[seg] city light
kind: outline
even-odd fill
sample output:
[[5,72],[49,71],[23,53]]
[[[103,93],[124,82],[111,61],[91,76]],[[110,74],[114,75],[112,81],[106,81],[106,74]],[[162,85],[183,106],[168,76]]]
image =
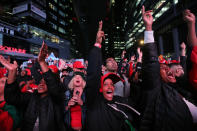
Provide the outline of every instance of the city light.
[[139,43],[140,45],[144,45],[144,40],[140,40]]

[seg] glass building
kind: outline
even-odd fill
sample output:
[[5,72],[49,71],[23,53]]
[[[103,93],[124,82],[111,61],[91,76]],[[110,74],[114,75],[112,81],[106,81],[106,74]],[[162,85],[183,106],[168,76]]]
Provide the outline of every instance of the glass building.
[[186,38],[187,34],[184,32],[188,30],[187,29],[185,24],[182,18],[182,14],[183,10],[187,8],[190,9],[195,15],[197,12],[196,8],[197,2],[197,1],[187,0],[189,1],[181,0],[130,0],[126,0],[124,5],[125,9],[125,12],[123,12],[124,18],[124,23],[122,24],[125,31],[125,46],[128,50],[134,47],[134,46],[138,46],[143,39],[143,33],[145,29],[142,19],[141,12],[142,5],[146,6],[146,10],[153,10],[153,14],[154,20],[153,28],[154,32],[155,40],[157,42],[159,50],[159,53],[168,57],[173,57],[178,60],[179,52],[179,46],[182,41],[186,42]]
[[41,46],[43,39],[49,47],[49,50],[55,54],[56,56],[61,58],[66,59],[70,58],[70,45],[72,38],[72,29],[68,27],[71,26],[72,22],[72,12],[73,14],[71,2],[70,0],[17,0],[10,3],[9,2],[5,5],[2,6],[7,7],[3,9],[5,16],[0,17],[1,22],[4,26],[8,26],[9,28],[14,27],[14,36],[4,32],[1,41],[2,45],[9,46],[25,48],[28,51],[26,52],[35,55],[37,55]]

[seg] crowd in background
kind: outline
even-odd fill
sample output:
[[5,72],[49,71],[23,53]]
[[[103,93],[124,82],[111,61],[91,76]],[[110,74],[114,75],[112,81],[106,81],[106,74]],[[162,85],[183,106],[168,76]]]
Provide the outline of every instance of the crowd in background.
[[87,131],[85,130],[94,131],[160,131],[190,131],[197,130],[197,39],[195,29],[195,24],[196,20],[194,14],[187,10],[183,11],[183,19],[186,23],[188,28],[187,37],[187,42],[180,43],[181,52],[178,60],[172,59],[165,59],[163,55],[158,55],[156,42],[154,40],[154,33],[152,29],[153,19],[152,10],[146,11],[143,5],[142,10],[142,18],[145,26],[144,39],[144,45],[139,46],[136,50],[137,55],[132,55],[129,60],[125,57],[126,51],[122,51],[121,59],[118,64],[115,59],[111,57],[103,61],[101,52],[102,42],[105,36],[104,31],[102,31],[102,21],[100,21],[95,43],[91,50],[87,61],[81,61],[67,62],[60,60],[51,61],[48,57],[48,49],[47,45],[44,41],[37,59],[29,61],[26,64],[18,65],[16,61],[0,55],[0,131]]

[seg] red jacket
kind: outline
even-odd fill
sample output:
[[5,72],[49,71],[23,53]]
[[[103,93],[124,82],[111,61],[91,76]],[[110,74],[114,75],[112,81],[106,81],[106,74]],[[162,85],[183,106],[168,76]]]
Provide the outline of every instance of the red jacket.
[[194,46],[192,50],[191,57],[190,57],[192,64],[192,68],[189,73],[189,80],[197,94],[197,46]]
[[5,104],[5,102],[4,100],[1,104],[0,102],[0,131],[12,131],[13,125],[13,120],[11,116],[8,112],[9,111],[5,111],[1,108],[3,108]]

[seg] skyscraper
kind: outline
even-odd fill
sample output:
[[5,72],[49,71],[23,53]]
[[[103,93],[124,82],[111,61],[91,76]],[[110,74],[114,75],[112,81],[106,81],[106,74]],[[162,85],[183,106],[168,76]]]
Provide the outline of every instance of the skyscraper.
[[[10,6],[6,11],[4,8],[4,12],[10,13],[9,19],[6,15],[4,19],[7,19],[7,23],[13,25],[15,29],[14,28],[15,33],[14,38],[10,38],[10,36],[3,37],[3,42],[5,46],[11,46],[18,47],[26,49],[29,54],[37,55],[43,40],[48,44],[50,52],[54,52],[57,58],[58,57],[66,59],[70,57],[70,43],[72,31],[70,27],[72,23],[72,8],[71,1],[59,0],[18,0],[10,3],[5,3],[7,4],[2,6]],[[1,20],[4,21],[6,20]]]

